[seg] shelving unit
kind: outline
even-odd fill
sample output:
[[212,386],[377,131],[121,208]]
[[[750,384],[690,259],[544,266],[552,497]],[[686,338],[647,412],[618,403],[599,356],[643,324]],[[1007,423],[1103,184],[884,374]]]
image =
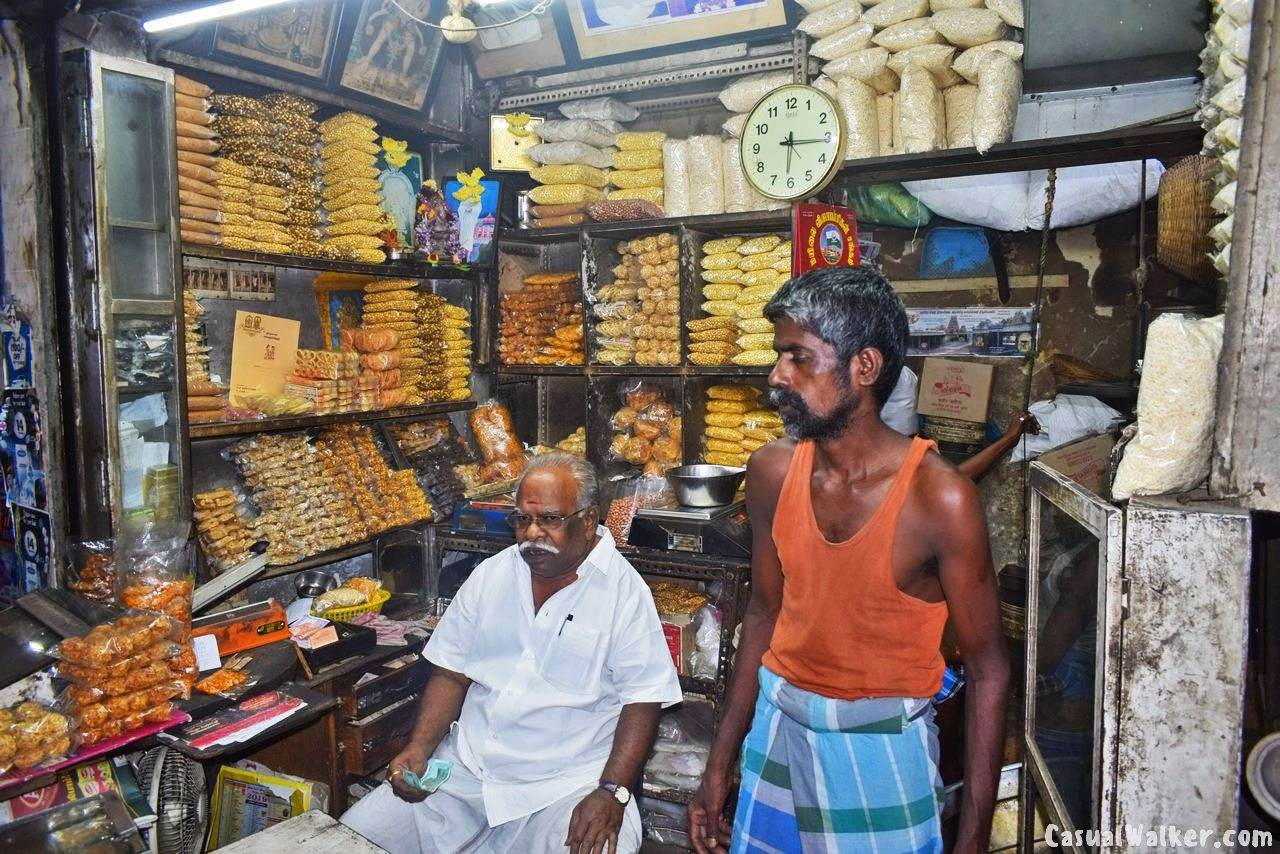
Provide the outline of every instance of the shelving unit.
[[415,407],[405,407],[364,412],[351,412],[271,418],[265,420],[195,424],[190,426],[189,435],[192,440],[221,438],[331,426],[336,424],[382,422],[426,417],[470,410],[477,406],[474,400],[460,402],[433,403]]
[[183,258],[200,258],[322,272],[337,272],[388,278],[441,279],[466,279],[474,276],[474,271],[434,266],[414,260],[389,261],[383,264],[372,264],[356,262],[331,260],[293,255],[252,252],[188,243],[182,245]]

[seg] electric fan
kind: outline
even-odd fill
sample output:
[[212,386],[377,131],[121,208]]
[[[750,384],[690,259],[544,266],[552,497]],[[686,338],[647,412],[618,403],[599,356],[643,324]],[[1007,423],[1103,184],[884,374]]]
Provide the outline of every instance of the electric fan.
[[139,784],[157,815],[157,821],[148,832],[148,840],[152,851],[161,854],[198,854],[202,851],[208,818],[205,778],[202,766],[197,762],[167,747],[159,747],[145,752],[138,765]]

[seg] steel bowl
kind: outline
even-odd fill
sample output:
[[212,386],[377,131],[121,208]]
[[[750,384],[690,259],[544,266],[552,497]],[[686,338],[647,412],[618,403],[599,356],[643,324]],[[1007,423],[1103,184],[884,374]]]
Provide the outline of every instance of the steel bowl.
[[309,570],[300,574],[295,581],[295,589],[300,597],[309,598],[318,596],[339,586],[337,577],[330,573],[319,570]]
[[667,471],[667,477],[674,489],[679,504],[690,507],[717,507],[727,505],[732,502],[745,475],[746,468],[706,464],[698,464],[677,467]]

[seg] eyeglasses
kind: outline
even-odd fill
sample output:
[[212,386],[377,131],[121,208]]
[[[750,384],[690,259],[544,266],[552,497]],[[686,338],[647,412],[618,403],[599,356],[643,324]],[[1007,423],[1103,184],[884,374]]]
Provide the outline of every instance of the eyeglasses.
[[541,514],[534,516],[516,511],[507,514],[507,523],[512,529],[519,530],[527,529],[532,523],[536,522],[539,528],[545,531],[557,531],[564,527],[569,518],[585,512],[590,508],[581,508],[569,514]]

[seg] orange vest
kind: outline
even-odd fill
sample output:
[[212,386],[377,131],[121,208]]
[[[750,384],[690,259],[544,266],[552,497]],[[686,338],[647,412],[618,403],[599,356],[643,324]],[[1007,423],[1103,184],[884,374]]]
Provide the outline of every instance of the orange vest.
[[927,698],[939,692],[945,664],[939,647],[948,612],[946,602],[927,603],[898,590],[891,559],[899,517],[923,456],[937,445],[916,437],[884,501],[856,534],[841,543],[829,543],[818,527],[811,500],[811,480],[815,447],[812,441],[798,442],[783,484],[771,529],[784,577],[782,605],[763,665],[795,686],[833,699],[855,699],[875,697]]

